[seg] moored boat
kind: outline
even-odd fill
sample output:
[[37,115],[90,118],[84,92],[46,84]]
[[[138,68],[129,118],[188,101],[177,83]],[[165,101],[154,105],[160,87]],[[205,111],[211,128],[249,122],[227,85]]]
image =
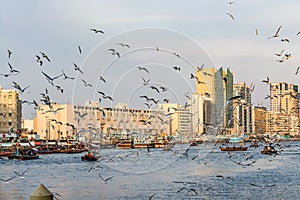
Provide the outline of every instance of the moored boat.
[[12,160],[10,159],[28,160],[31,160],[40,158],[38,157],[40,156],[36,153],[37,154],[29,155],[23,154],[25,155],[19,154],[20,155],[14,154],[10,155],[9,154],[8,159]]
[[242,146],[234,147],[236,146],[228,146],[224,147],[220,146],[218,147],[222,150],[220,151],[245,151],[249,148],[248,147]]
[[0,153],[0,157],[4,157],[12,155],[14,152],[10,151],[1,151]]

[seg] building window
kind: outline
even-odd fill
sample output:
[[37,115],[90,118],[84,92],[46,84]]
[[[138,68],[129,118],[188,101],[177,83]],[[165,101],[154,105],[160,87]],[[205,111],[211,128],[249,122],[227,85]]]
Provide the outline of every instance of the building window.
[[11,117],[12,115],[12,113],[8,113],[8,117]]
[[11,100],[12,99],[12,95],[8,95],[8,99]]
[[8,122],[8,125],[11,126],[12,124],[12,122]]

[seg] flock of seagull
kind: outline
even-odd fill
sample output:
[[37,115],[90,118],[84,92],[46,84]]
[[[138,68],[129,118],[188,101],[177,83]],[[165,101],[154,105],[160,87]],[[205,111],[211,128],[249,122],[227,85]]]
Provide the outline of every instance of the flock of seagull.
[[[65,81],[70,80],[70,81],[75,80],[75,78],[66,74],[62,68],[62,73],[57,75],[49,75],[41,69],[41,73],[49,84],[49,87],[53,87],[62,94],[64,90],[62,86],[55,84],[56,80],[63,78]],[[174,181],[174,183],[184,185],[175,192],[178,193],[186,192],[186,194],[199,195],[199,182]],[[40,101],[45,105],[48,105],[49,109],[44,111],[43,114],[50,113],[58,114],[57,113],[64,108],[53,109],[52,101],[47,88],[45,88],[45,92],[40,93],[41,97]],[[253,166],[257,161],[253,159],[255,154],[242,158],[244,159],[239,161],[232,159],[237,154],[228,153],[228,158],[234,163],[244,168],[246,167]],[[182,159],[196,160],[201,153],[199,152],[193,155],[189,152],[195,151],[190,147],[183,152],[173,151],[172,155],[175,155]],[[160,102],[168,103],[169,99],[165,97],[163,100],[154,98],[147,95],[142,95],[138,98],[145,100],[144,104],[148,109]],[[147,88],[160,94],[168,91],[168,88],[152,84],[150,80],[143,77],[141,77],[143,86],[148,86]],[[40,67],[44,66],[46,62],[51,62],[51,60],[47,54],[43,52],[39,52],[35,57],[36,61]],[[0,74],[3,77],[8,78],[22,74],[20,70],[17,70],[11,63],[13,62],[8,62],[9,72]],[[280,57],[276,62],[282,63],[290,59],[292,55],[290,52],[283,50],[279,53],[275,53],[275,56]],[[31,86],[18,83],[16,81],[12,81],[12,87],[16,89],[21,94],[27,92]],[[111,157],[107,160],[113,161],[116,157],[122,161],[131,156],[139,157],[144,154],[139,150],[136,152],[128,154],[123,156],[119,155]],[[28,170],[28,169],[21,173],[14,171],[15,176],[5,179],[0,177],[0,181],[7,183],[18,177],[23,179],[25,174]],[[105,100],[114,101],[113,97],[102,91],[96,91],[99,95],[99,102]],[[122,54],[117,48],[111,48],[107,51],[117,59],[121,58]],[[22,100],[23,104],[33,105],[35,109],[39,109],[39,104],[37,100]],[[106,178],[98,172],[98,178],[106,184],[110,181],[113,181],[113,175]],[[82,75],[86,75],[79,65],[73,62],[74,72],[81,74]],[[143,73],[150,74],[150,70],[146,66],[140,65],[136,68]],[[267,39],[279,38],[282,26],[279,26],[274,35],[269,36]],[[216,177],[223,180],[235,181],[233,177],[217,174]],[[276,186],[276,184],[262,185],[250,182],[249,185],[263,188]],[[189,79],[194,80],[199,84],[205,84],[205,82],[200,81],[195,74],[191,73]],[[93,87],[93,84],[81,77],[81,81],[84,87]],[[74,111],[78,118],[78,122],[88,114],[86,113],[81,113],[78,111]],[[50,119],[58,124],[64,124],[75,129],[75,125],[68,122],[62,122]],[[119,42],[115,44],[123,48],[131,48],[130,44]],[[213,76],[210,74],[203,71],[204,65],[196,68],[198,71],[202,71],[203,76]],[[96,34],[104,34],[103,30],[92,28],[89,30]],[[11,60],[13,56],[13,51],[8,48],[7,53],[8,60]],[[91,167],[88,171],[103,169],[105,166],[96,165],[95,167]],[[104,85],[110,80],[106,80],[103,75],[99,75],[99,79]],[[181,66],[172,66],[173,71],[181,72]],[[214,188],[209,186],[203,187],[202,185],[202,189],[214,191]],[[267,85],[271,84],[269,76],[263,81]],[[140,120],[141,123],[147,124],[151,124],[150,120]],[[288,43],[291,41],[287,38],[283,38],[279,41]],[[230,13],[225,13],[233,20],[237,19]],[[241,96],[236,96],[229,99],[229,101],[241,98]],[[82,55],[82,50],[79,44],[78,47],[78,53]],[[173,51],[173,55],[178,58],[182,57],[177,53]],[[295,75],[298,75],[300,71],[300,67],[297,67]],[[169,112],[165,116],[170,117],[175,112]],[[151,199],[153,198],[158,194],[154,193],[148,198]],[[255,84],[251,84],[251,91],[254,91]],[[157,51],[161,51],[158,46],[152,48]],[[168,123],[162,118],[160,118],[161,123]],[[184,108],[191,106],[187,103],[184,106]],[[258,29],[256,29],[254,34],[258,35]],[[0,113],[0,117],[5,117],[3,113]],[[149,151],[145,154],[152,155]],[[188,100],[190,97],[186,94],[185,94]],[[235,2],[229,2],[230,5]],[[299,31],[296,36],[300,35]],[[205,94],[210,97],[209,93]],[[281,146],[278,142],[276,145]],[[176,108],[172,109],[176,112]]]

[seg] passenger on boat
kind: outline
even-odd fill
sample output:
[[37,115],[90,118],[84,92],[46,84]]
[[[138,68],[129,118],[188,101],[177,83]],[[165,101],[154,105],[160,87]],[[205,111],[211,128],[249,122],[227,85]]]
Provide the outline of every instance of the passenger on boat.
[[92,152],[88,152],[87,156],[90,158],[94,157],[93,156]]

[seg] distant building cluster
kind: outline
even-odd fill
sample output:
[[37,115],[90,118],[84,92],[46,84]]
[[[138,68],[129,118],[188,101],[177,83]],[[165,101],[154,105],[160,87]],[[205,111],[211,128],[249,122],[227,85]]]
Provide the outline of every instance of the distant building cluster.
[[107,107],[99,106],[97,102],[87,101],[86,105],[76,105],[52,103],[51,109],[48,105],[40,104],[36,110],[36,118],[33,120],[21,120],[22,106],[17,90],[5,90],[0,87],[0,134],[5,134],[12,130],[21,130],[28,132],[35,133],[39,138],[52,140],[57,139],[67,139],[79,137],[81,133],[88,129],[102,134],[102,137],[109,137],[117,133],[134,133],[152,136],[159,135],[166,135],[179,136],[185,138],[199,137],[205,135],[223,135],[232,134],[236,135],[265,134],[276,134],[284,137],[299,136],[300,102],[300,97],[298,85],[288,84],[284,82],[274,83],[268,83],[270,88],[270,94],[265,97],[270,100],[270,111],[262,106],[253,106],[251,97],[254,86],[243,83],[234,83],[234,76],[230,69],[217,68],[198,68],[192,78],[195,78],[196,84],[196,91],[190,95],[186,94],[188,101],[183,105],[176,103],[170,103],[158,104],[156,109],[147,110],[130,108],[125,104],[120,103],[114,107]]

